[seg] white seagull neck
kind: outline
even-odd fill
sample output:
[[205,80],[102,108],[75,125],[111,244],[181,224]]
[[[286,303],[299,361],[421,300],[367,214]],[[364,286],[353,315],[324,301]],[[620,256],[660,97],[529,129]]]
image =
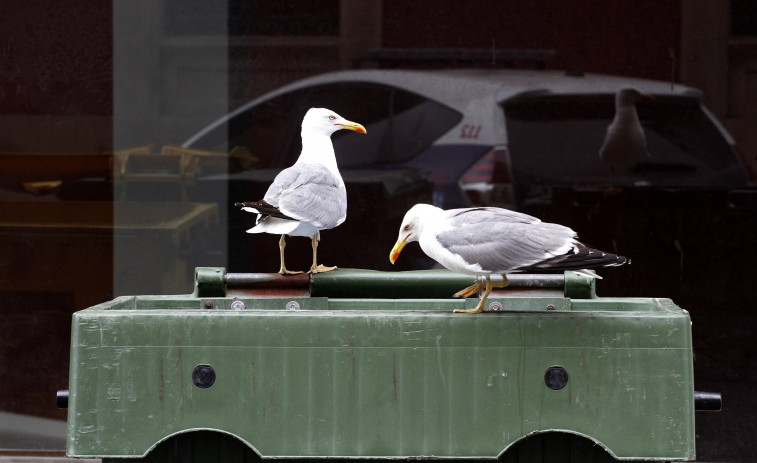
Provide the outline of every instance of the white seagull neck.
[[618,122],[629,123],[629,124],[635,122],[640,124],[638,114],[633,104],[626,106],[618,106],[615,113],[614,121]]
[[302,151],[296,163],[321,164],[330,170],[339,180],[343,186],[343,180],[338,170],[333,145],[330,136],[321,132],[309,130],[303,128],[301,133],[302,143]]
[[439,233],[447,230],[452,227],[444,221],[444,212],[442,209],[432,206],[428,206],[424,212],[422,220],[416,221],[416,229],[417,239],[426,238],[433,238]]
[[619,92],[616,97],[615,103],[616,109],[616,115],[615,119],[638,119],[638,115],[635,106],[635,99],[630,95]]

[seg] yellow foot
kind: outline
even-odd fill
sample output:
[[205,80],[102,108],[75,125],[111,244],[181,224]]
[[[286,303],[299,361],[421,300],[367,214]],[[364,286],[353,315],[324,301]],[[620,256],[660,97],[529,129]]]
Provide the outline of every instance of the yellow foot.
[[472,295],[485,288],[485,284],[481,282],[477,282],[472,285],[461,290],[454,294],[453,297],[459,298],[462,297],[467,297]]
[[475,308],[471,309],[457,309],[453,310],[453,313],[478,313],[483,312],[483,302],[482,300]]
[[280,268],[279,272],[277,273],[284,275],[292,275],[304,273],[301,271],[291,271],[285,268]]
[[[485,290],[483,295],[481,299],[478,303],[475,308],[471,309],[456,309],[452,312],[457,313],[478,313],[482,312],[488,297],[492,290],[493,285],[491,279],[487,274],[485,285],[479,282],[475,285],[464,289],[459,293],[469,292],[472,288],[477,287],[484,286]],[[504,281],[502,282],[502,286],[505,286],[508,282],[505,276],[503,274]]]
[[321,264],[320,264],[316,266],[312,266],[308,272],[307,273],[313,274],[326,272],[335,270],[339,267],[335,266],[328,267]]

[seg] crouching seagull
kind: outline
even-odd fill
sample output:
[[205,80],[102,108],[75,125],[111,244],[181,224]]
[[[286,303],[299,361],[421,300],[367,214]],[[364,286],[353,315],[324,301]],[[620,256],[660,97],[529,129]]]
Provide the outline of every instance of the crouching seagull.
[[[575,270],[597,276],[585,269],[622,265],[630,261],[624,257],[590,248],[578,241],[576,233],[570,228],[557,224],[543,222],[535,217],[505,209],[493,207],[482,207],[445,210],[426,204],[416,204],[404,216],[397,240],[390,253],[390,263],[394,263],[407,243],[417,241],[424,253],[453,272],[484,277],[485,283],[479,281],[455,294],[454,297],[466,297],[484,289],[484,294],[475,309],[457,310],[453,312],[482,313],[487,298],[493,287],[505,287],[509,283],[505,272],[550,271]],[[491,274],[502,274],[503,282],[493,284],[491,280]]]

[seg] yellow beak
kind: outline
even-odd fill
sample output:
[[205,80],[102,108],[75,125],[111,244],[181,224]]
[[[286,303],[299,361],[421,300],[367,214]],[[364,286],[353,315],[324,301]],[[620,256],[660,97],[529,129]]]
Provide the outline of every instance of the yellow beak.
[[351,130],[360,133],[366,134],[367,132],[366,130],[361,124],[349,121],[344,122],[346,123],[340,123],[336,125],[338,125],[345,129]]
[[390,252],[389,259],[392,264],[395,262],[402,250],[407,243],[408,234],[402,241],[398,240]]

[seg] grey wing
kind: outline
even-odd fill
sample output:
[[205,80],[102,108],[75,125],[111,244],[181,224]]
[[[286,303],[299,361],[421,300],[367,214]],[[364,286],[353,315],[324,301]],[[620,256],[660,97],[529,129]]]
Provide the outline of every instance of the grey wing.
[[347,203],[346,191],[340,184],[338,179],[325,167],[314,164],[296,164],[280,173],[269,188],[265,197],[268,202],[278,207],[280,211],[288,216],[303,222],[308,222],[321,229],[332,228],[342,223],[346,217]]
[[557,224],[543,223],[533,217],[517,213],[511,214],[494,212],[487,215],[477,214],[466,219],[453,217],[451,221],[453,228],[438,234],[436,239],[448,250],[459,255],[469,263],[478,263],[485,271],[500,272],[527,267],[564,253],[573,247],[576,236],[572,229]]
[[478,207],[474,208],[467,208],[453,209],[445,211],[445,216],[450,224],[454,227],[458,227],[478,223],[491,223],[496,222],[519,223],[537,223],[542,222],[538,218],[522,213],[507,209],[492,207]]
[[279,197],[283,191],[295,187],[299,184],[298,179],[302,173],[302,169],[298,164],[283,170],[276,176],[264,195],[264,200],[275,207],[279,207]]

